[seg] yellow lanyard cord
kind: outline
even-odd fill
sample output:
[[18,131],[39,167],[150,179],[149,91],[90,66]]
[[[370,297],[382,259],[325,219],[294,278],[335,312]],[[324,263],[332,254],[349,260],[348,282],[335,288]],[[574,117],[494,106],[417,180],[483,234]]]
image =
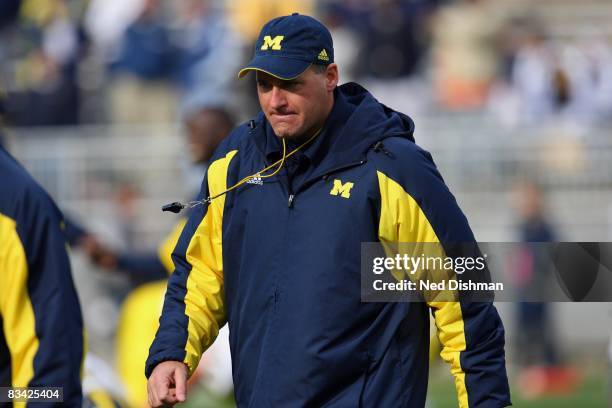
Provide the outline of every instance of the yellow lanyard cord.
[[[257,177],[262,178],[267,178],[275,175],[279,172],[283,165],[286,157],[290,157],[286,153],[286,143],[284,139],[282,140],[283,150],[283,155],[281,159],[259,171],[260,172],[255,173],[244,178],[237,183],[220,193],[214,196],[210,196],[203,201],[211,202],[214,199],[233,190],[238,187],[242,185],[252,179]],[[268,175],[261,175],[261,173],[265,172],[273,167],[278,164],[279,164],[278,168],[274,170],[274,172]],[[298,150],[297,149],[291,152],[292,153]]]
[[[277,174],[282,168],[286,160],[313,140],[319,134],[321,130],[318,130],[307,140],[288,154],[286,152],[286,142],[284,138],[282,139],[283,151],[282,158],[259,171],[242,179],[237,183],[225,190],[213,196],[210,196],[203,200],[186,203],[186,206],[192,207],[200,203],[209,203],[214,199],[227,193],[235,189],[250,180],[258,177],[262,179],[271,177]],[[272,173],[265,175],[260,174],[278,165],[278,166]]]
[[[283,150],[282,158],[268,166],[257,172],[244,178],[237,183],[225,190],[213,196],[209,196],[202,200],[192,201],[184,204],[179,202],[174,202],[163,206],[161,211],[168,211],[176,213],[180,212],[183,208],[192,208],[198,205],[209,203],[214,199],[223,195],[235,189],[252,179],[258,178],[262,179],[271,177],[277,174],[282,168],[287,158],[291,156],[301,149],[317,137],[321,130],[320,128],[316,133],[294,150],[287,154],[286,151],[286,143],[285,139],[282,140]],[[265,175],[260,174],[273,168],[278,165],[278,166],[272,173]]]

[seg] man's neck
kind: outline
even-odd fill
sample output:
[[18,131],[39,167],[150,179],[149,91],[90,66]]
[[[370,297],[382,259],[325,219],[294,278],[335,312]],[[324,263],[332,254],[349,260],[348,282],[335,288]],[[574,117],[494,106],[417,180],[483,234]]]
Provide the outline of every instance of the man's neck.
[[312,138],[314,134],[320,132],[322,126],[318,126],[320,127],[315,128],[304,133],[302,135],[286,139],[287,146],[291,148],[295,148],[295,147],[299,146],[307,141],[311,138]]

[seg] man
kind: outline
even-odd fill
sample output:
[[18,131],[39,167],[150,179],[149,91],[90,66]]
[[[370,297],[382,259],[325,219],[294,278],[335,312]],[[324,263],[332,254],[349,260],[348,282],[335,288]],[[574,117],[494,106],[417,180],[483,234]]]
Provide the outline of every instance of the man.
[[63,404],[50,402],[44,406],[80,406],[82,402],[81,371],[84,355],[84,333],[80,306],[72,279],[65,238],[60,226],[63,221],[60,212],[49,197],[4,149],[0,148],[0,387],[63,387]]
[[202,354],[225,323],[229,324],[236,403],[239,407],[288,406],[338,406],[417,407],[425,405],[428,374],[428,305],[433,311],[443,349],[442,356],[452,367],[460,406],[502,407],[510,404],[504,356],[504,329],[492,303],[441,302],[433,303],[361,303],[360,298],[360,243],[365,242],[474,242],[468,223],[428,155],[414,144],[412,120],[380,104],[362,87],[352,82],[339,87],[331,35],[323,25],[311,17],[294,14],[272,20],[264,26],[257,41],[253,60],[239,75],[255,70],[261,112],[256,119],[235,129],[215,153],[204,180],[200,198],[205,199],[189,219],[172,256],[176,268],[169,281],[158,333],[151,347],[146,369],[150,402],[153,407],[185,401],[185,381],[195,369]]

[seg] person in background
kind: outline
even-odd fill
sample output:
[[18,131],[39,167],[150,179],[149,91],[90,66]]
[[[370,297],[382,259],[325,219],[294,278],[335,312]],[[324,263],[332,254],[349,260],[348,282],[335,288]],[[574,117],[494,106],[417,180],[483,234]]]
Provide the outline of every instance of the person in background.
[[[522,266],[515,271],[517,277],[515,281],[519,283],[521,294],[524,299],[537,298],[537,293],[542,293],[546,285],[547,280],[551,277],[550,263],[547,258],[541,258],[546,255],[544,251],[539,250],[538,243],[555,241],[556,235],[545,209],[540,188],[535,183],[525,182],[518,186],[518,206],[520,217],[517,227],[520,242],[526,243],[521,247],[520,256]],[[540,364],[553,365],[557,364],[557,354],[553,331],[549,305],[543,302],[524,302],[517,303],[518,330],[517,345],[516,349],[520,352],[520,360],[523,365],[531,365]]]
[[541,187],[533,181],[526,180],[517,186],[519,219],[517,233],[522,244],[513,260],[518,263],[512,271],[513,279],[517,287],[520,301],[516,303],[517,327],[516,348],[521,369],[518,383],[520,391],[529,398],[550,393],[564,393],[574,388],[578,379],[575,370],[562,364],[559,351],[558,337],[555,333],[551,304],[540,300],[545,292],[550,278],[554,279],[549,258],[550,254],[543,243],[550,243],[557,240],[557,234],[550,219],[551,217],[546,207]]
[[[78,79],[78,64],[87,45],[87,40],[80,29],[76,17],[66,1],[41,2],[34,0],[25,0],[19,3],[19,12],[17,19],[0,32],[0,74],[10,86],[8,93],[7,115],[12,126],[60,126],[79,124],[80,94]],[[16,3],[12,2],[6,6],[7,12],[14,8]]]
[[229,90],[236,85],[230,72],[234,72],[242,63],[242,42],[239,36],[229,23],[224,9],[210,0],[186,0],[178,3],[177,18],[171,25],[172,43],[175,60],[173,64],[173,76],[179,87],[182,99],[188,101],[197,98],[199,94],[206,93],[213,95],[227,95]]
[[359,54],[357,58],[361,63],[357,65],[357,74],[360,79],[376,78],[381,79],[389,79],[406,78],[417,73],[428,46],[428,35],[427,31],[430,18],[435,9],[435,2],[430,0],[422,0],[406,2],[397,0],[379,0],[371,3],[360,24],[354,26],[361,38]]
[[[66,240],[71,246],[92,244],[88,241],[84,230],[64,217],[47,194],[2,146],[2,134],[5,116],[5,96],[0,85],[0,185],[9,187],[0,190],[0,387],[38,387],[63,386],[63,401],[48,401],[50,406],[71,406],[87,408],[122,407],[124,398],[121,384],[114,380],[114,374],[105,362],[89,350],[81,309],[70,269],[70,263],[66,249]],[[8,216],[13,211],[15,218]]]
[[[314,0],[268,0],[263,2],[259,0],[236,0],[231,2],[227,2],[227,9],[232,26],[249,45],[256,40],[261,26],[270,19],[293,12],[299,12],[305,14],[311,14],[315,11],[316,5]],[[249,46],[249,52],[251,51]]]
[[517,94],[519,102],[519,113],[522,121],[529,123],[535,123],[549,117],[555,110],[556,101],[560,103],[567,98],[567,82],[560,73],[555,75],[557,60],[554,49],[540,23],[532,19],[526,19],[517,21],[514,27],[516,34],[516,43],[510,70],[510,83]]
[[0,239],[0,387],[63,387],[63,406],[80,407],[83,399],[81,381],[81,369],[85,354],[83,321],[79,301],[72,278],[71,269],[62,228],[63,218],[59,210],[46,192],[42,189],[4,148],[0,147]]
[[[177,96],[171,78],[174,58],[167,18],[163,12],[162,3],[158,0],[145,0],[138,16],[126,29],[121,37],[117,51],[109,66],[110,71],[109,106],[112,121],[117,123],[170,122],[174,119]],[[141,103],[144,99],[148,103]]]
[[499,48],[499,33],[503,25],[488,9],[489,5],[481,0],[459,0],[442,7],[434,18],[433,26],[432,65],[435,91],[440,105],[443,109],[454,111],[470,111],[482,109],[488,100],[491,87],[498,73],[500,61]]
[[3,0],[2,5],[0,8],[0,30],[1,30],[15,22],[18,16],[21,4],[21,0]]

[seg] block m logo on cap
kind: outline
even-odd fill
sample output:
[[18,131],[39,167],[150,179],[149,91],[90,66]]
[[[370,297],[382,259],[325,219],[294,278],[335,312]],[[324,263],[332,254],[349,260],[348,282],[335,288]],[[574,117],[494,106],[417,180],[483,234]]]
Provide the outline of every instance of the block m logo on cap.
[[261,50],[267,50],[270,48],[273,50],[281,50],[281,42],[283,41],[284,37],[283,35],[278,35],[273,38],[271,36],[267,35],[266,35],[263,40],[263,45],[261,46]]

